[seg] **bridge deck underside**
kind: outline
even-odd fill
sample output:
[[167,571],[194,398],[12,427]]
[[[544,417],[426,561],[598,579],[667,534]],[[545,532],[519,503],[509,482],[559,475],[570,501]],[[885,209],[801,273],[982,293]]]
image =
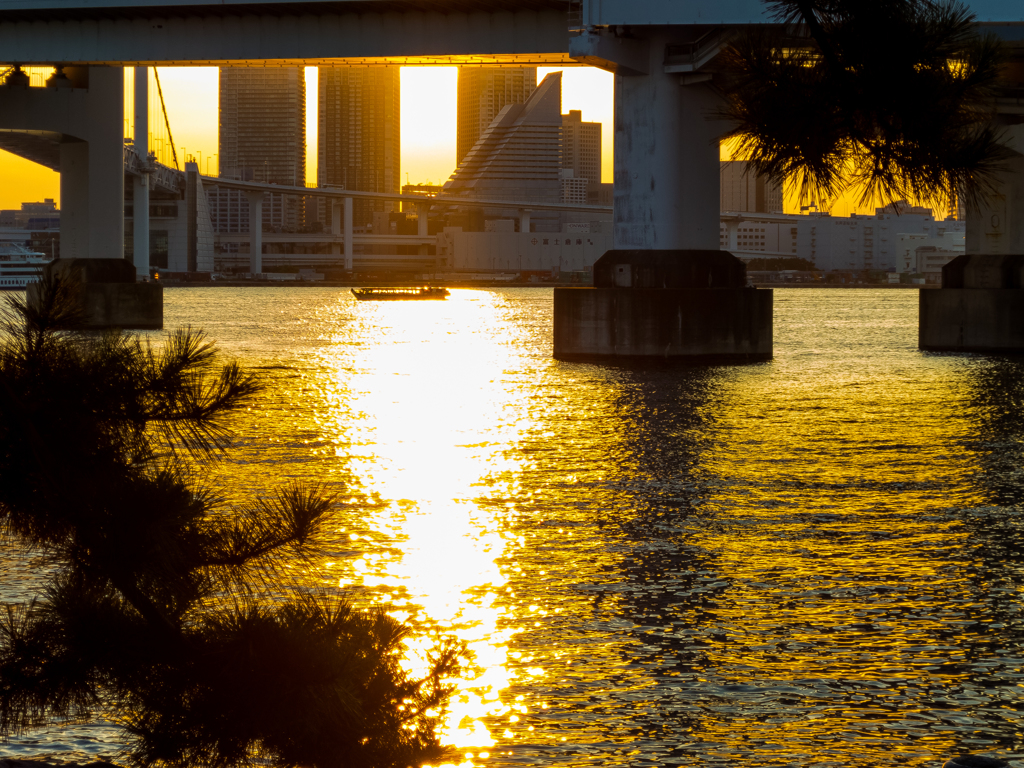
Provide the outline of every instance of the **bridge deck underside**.
[[62,138],[62,134],[43,131],[16,131],[0,129],[0,149],[4,150],[27,160],[44,166],[54,171],[60,171],[60,145]]
[[568,52],[555,53],[450,55],[325,58],[245,59],[195,59],[109,60],[83,61],[74,63],[98,66],[156,66],[163,67],[186,66],[251,67],[268,68],[305,66],[328,67],[435,66],[498,66],[521,67],[532,66],[569,67],[586,66],[581,62],[570,58]]
[[47,13],[42,17],[27,11],[4,11],[0,0],[0,57],[19,64],[110,65],[217,65],[273,62],[284,65],[472,65],[505,64],[511,66],[569,64],[569,14],[557,9],[503,11],[499,10],[442,13],[435,11],[352,13],[303,13],[301,4],[282,6],[280,15],[266,12],[266,7],[246,5],[163,7],[151,19],[131,8],[117,9],[118,17],[76,18],[83,9]]
[[411,12],[453,14],[535,11],[553,11],[567,14],[573,4],[569,0],[338,0],[325,2],[304,0],[271,0],[265,3],[258,0],[223,0],[219,2],[174,3],[163,0],[102,0],[98,2],[69,2],[65,0],[0,0],[0,21],[49,21],[54,19],[54,10],[60,10],[59,18],[63,21],[76,20],[158,18],[191,18],[259,15],[280,16],[311,14],[378,14]]

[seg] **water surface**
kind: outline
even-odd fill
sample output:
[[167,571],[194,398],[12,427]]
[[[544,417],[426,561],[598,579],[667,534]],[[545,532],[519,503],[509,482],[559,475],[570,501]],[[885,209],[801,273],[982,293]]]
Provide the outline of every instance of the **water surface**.
[[[467,663],[444,732],[472,765],[667,766],[671,765],[822,766],[933,765],[960,751],[1015,757],[1021,750],[1024,523],[1024,362],[1010,358],[932,354],[917,351],[917,292],[889,290],[775,290],[775,360],[748,366],[627,368],[564,363],[551,360],[551,289],[454,290],[448,302],[356,302],[346,290],[331,288],[167,288],[166,324],[204,327],[228,355],[264,373],[270,388],[237,422],[238,445],[210,480],[236,492],[260,492],[293,478],[316,480],[341,493],[330,554],[308,580],[340,588],[361,603],[380,603],[416,628],[410,664],[447,634],[466,641]],[[0,754],[112,754],[119,746],[116,730],[93,726],[40,734],[0,746]],[[0,602],[25,599],[38,581],[29,564],[10,550],[1,553]]]

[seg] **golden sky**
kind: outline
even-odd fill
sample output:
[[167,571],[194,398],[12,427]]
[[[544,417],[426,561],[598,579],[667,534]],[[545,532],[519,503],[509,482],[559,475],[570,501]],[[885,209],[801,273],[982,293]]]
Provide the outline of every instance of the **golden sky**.
[[[402,183],[443,183],[455,169],[457,70],[453,67],[402,67],[401,79],[402,119]],[[218,83],[216,67],[165,67],[158,70],[179,159],[187,155],[195,157],[204,172],[216,176]],[[569,67],[563,69],[563,112],[579,108],[584,120],[602,122],[602,182],[612,181],[613,105],[613,75],[591,67]],[[0,208],[17,208],[21,203],[51,197],[59,201],[59,175],[54,172],[0,150]],[[307,180],[315,180],[316,150],[316,68],[307,68]],[[856,209],[851,200],[843,199],[833,209],[833,213],[843,216]],[[538,68],[538,81],[542,78],[557,68]],[[163,119],[159,113],[150,115],[151,126]],[[786,211],[795,210],[796,203],[787,200]]]

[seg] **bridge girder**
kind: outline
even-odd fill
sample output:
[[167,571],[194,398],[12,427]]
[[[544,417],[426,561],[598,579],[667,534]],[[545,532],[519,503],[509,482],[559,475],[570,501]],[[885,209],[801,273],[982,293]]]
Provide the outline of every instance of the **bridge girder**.
[[234,12],[211,14],[201,6],[163,8],[163,15],[120,13],[106,17],[82,17],[73,12],[48,12],[45,17],[0,9],[0,51],[5,61],[21,64],[164,65],[198,66],[273,62],[280,65],[385,64],[485,64],[490,63],[558,65],[575,63],[568,57],[569,31],[567,13],[553,9],[474,11],[444,13],[414,10],[380,13],[310,12],[311,3],[300,6],[275,6],[272,13],[259,6],[219,6]]

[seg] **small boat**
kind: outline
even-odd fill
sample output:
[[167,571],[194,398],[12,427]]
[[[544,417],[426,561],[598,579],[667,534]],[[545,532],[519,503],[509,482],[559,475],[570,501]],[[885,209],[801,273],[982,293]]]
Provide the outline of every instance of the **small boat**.
[[442,287],[427,287],[377,288],[353,288],[352,292],[357,300],[364,301],[411,300],[444,300],[450,295],[448,290]]

